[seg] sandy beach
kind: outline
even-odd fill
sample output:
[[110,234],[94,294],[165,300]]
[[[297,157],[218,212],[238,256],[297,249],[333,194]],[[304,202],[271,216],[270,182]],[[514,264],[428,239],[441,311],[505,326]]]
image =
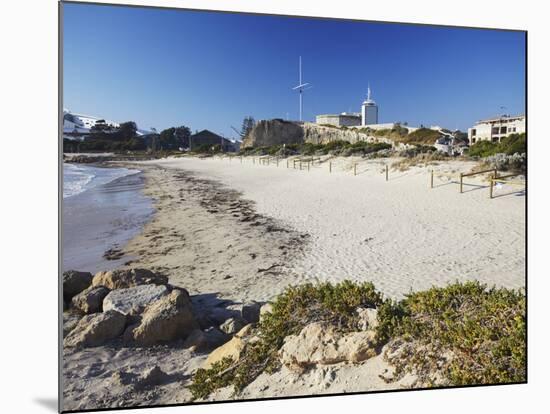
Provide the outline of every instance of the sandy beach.
[[[372,282],[387,297],[399,299],[408,293],[459,281],[476,280],[501,287],[522,288],[525,282],[525,195],[516,188],[497,188],[494,199],[489,199],[487,182],[481,177],[466,180],[462,195],[454,177],[475,167],[475,162],[452,161],[435,164],[434,189],[429,188],[430,168],[413,167],[406,171],[389,170],[389,180],[385,180],[385,164],[396,160],[332,159],[332,174],[326,161],[308,170],[287,168],[285,159],[277,165],[260,165],[257,159],[199,158],[182,157],[131,163],[131,168],[139,169],[145,178],[144,195],[153,200],[155,212],[139,234],[123,247],[122,266],[145,268],[166,276],[171,284],[189,290],[195,315],[203,315],[219,324],[228,318],[227,310],[250,301],[269,301],[289,286],[308,282],[352,280]],[[191,352],[182,342],[146,347],[127,347],[121,339],[107,344],[87,349],[65,349],[63,364],[64,409],[186,403],[193,401],[189,387],[196,369],[203,365],[208,354]],[[408,376],[389,383],[382,379],[395,369],[383,356],[385,347],[376,356],[358,365],[341,363],[299,374],[284,367],[272,375],[263,373],[236,397],[228,387],[215,391],[208,400],[221,400],[335,393],[416,387],[415,378]],[[132,379],[155,367],[166,373],[168,379],[160,386],[142,390],[132,385]],[[358,162],[357,175],[353,175],[352,162]]]
[[[288,283],[351,280],[371,281],[386,295],[398,299],[408,292],[473,279],[492,285],[513,288],[525,286],[525,196],[514,188],[500,188],[494,192],[502,197],[489,199],[487,183],[482,176],[465,178],[464,193],[460,194],[454,177],[461,172],[468,172],[475,166],[475,162],[451,161],[435,165],[434,189],[429,188],[429,168],[415,167],[403,172],[390,169],[387,183],[383,174],[384,164],[392,160],[335,159],[329,175],[327,161],[306,171],[286,167],[286,161],[265,166],[247,157],[241,164],[240,159],[175,158],[141,163],[149,182],[146,193],[157,200],[157,217],[127,247],[128,253],[138,255],[146,239],[150,239],[146,253],[138,260],[140,265],[170,267],[170,278],[192,290],[216,289],[233,299],[265,300],[280,292]],[[210,200],[199,206],[202,210],[217,209],[207,220],[199,220],[200,214],[178,198],[189,198],[186,180],[173,178],[176,173],[193,176],[194,193],[209,198],[207,186],[229,191],[237,204],[246,206],[247,214],[256,214],[295,234],[290,239],[303,241],[303,251],[295,252],[291,245],[286,247],[293,255],[284,257],[269,233],[257,233],[251,225],[239,228],[242,222],[229,220],[227,212],[236,207],[229,202]],[[190,238],[185,249],[181,240],[171,238],[170,233],[180,230]],[[247,276],[250,265],[255,272],[273,266],[260,277]],[[259,255],[253,260],[237,259],[240,251]],[[353,176],[351,163],[358,161],[357,175]],[[257,239],[251,251],[246,240]],[[154,232],[153,240],[147,232]]]

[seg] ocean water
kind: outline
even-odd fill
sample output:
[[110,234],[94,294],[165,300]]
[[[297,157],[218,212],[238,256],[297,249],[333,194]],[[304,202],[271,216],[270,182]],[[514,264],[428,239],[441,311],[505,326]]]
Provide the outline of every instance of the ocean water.
[[75,164],[63,163],[63,198],[67,198],[81,193],[95,187],[103,185],[125,176],[139,173],[139,170],[120,168],[105,168],[79,164]]
[[127,242],[141,232],[143,227],[150,219],[154,211],[151,199],[143,194],[143,190],[145,178],[139,170],[120,168],[109,168],[86,165],[64,163],[64,173],[62,221],[63,246],[62,250],[63,270],[76,270],[94,272],[102,270],[112,270],[135,258],[126,255],[116,260],[109,260],[103,256],[108,249],[123,249]]

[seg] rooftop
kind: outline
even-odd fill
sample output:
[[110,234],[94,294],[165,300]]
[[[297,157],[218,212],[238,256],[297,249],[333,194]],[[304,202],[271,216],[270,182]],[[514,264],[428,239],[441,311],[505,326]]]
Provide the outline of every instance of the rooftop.
[[498,117],[487,119],[477,121],[476,124],[488,123],[492,122],[496,122],[504,120],[515,120],[523,118],[525,118],[525,115],[517,115],[513,116],[507,115],[500,115],[502,116]]

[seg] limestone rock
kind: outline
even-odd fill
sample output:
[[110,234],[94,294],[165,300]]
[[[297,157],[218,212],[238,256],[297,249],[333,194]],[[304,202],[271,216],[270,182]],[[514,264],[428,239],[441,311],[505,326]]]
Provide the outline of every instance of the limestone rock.
[[298,335],[292,335],[287,337],[283,346],[279,352],[281,362],[289,368],[300,372],[317,365],[330,365],[343,362],[357,363],[376,355],[375,346],[375,331],[368,331],[354,332],[343,334],[336,332],[334,328],[317,322],[306,326]]
[[104,286],[112,290],[132,287],[140,285],[151,284],[164,285],[168,283],[168,280],[166,276],[156,274],[151,271],[146,269],[135,268],[133,269],[119,269],[111,271],[99,272],[93,277],[92,284],[95,286]]
[[359,319],[359,324],[358,328],[363,331],[368,330],[372,330],[377,328],[379,324],[377,316],[377,309],[371,308],[357,308],[356,313]]
[[159,366],[154,366],[154,367],[146,369],[140,376],[137,383],[137,387],[142,388],[154,386],[162,384],[166,382],[170,379],[170,375],[166,374]]
[[102,305],[104,298],[109,294],[109,289],[105,287],[101,286],[91,286],[72,298],[72,303],[74,307],[87,314],[94,313],[103,311]]
[[70,270],[63,273],[63,296],[66,302],[71,302],[72,297],[76,295],[84,290],[89,287],[92,282],[92,274],[88,272],[81,272],[74,270]]
[[74,313],[68,312],[67,312],[63,314],[63,338],[65,338],[77,325],[81,318],[81,316]]
[[252,331],[252,325],[248,324],[242,329],[228,342],[217,348],[211,353],[209,355],[203,365],[203,368],[208,369],[215,363],[220,361],[227,356],[235,361],[238,361],[246,345],[248,337],[249,337]]
[[150,345],[180,339],[185,339],[194,329],[198,328],[198,324],[195,319],[192,310],[192,305],[186,290],[174,289],[171,293],[148,305],[143,312],[141,320],[139,324],[133,331],[132,335],[135,342],[140,345]]
[[393,143],[391,139],[377,136],[350,128],[348,129],[329,127],[309,122],[298,123],[279,119],[265,120],[259,122],[255,126],[243,140],[242,144],[242,148],[252,147],[271,146],[285,144],[299,144],[303,143],[324,144],[335,141],[347,141],[351,143],[355,143],[359,141]]
[[132,316],[141,313],[146,306],[168,294],[169,292],[168,288],[164,285],[156,285],[140,285],[128,288],[118,289],[112,291],[103,299],[103,309],[104,311],[113,309],[123,314]]
[[184,348],[188,348],[193,352],[201,352],[219,347],[228,341],[230,337],[215,327],[211,327],[204,330],[196,329],[187,337],[183,344]]
[[280,119],[274,119],[272,120],[263,120],[258,122],[247,135],[243,140],[242,145],[243,148],[250,147],[254,147],[278,145],[283,143],[290,144],[299,144],[304,142],[304,133],[302,128],[298,123],[287,121]]
[[126,321],[125,315],[113,310],[105,312],[93,314],[84,316],[78,323],[74,329],[64,338],[64,347],[91,347],[101,345],[107,341],[115,338],[123,333]]
[[246,322],[239,318],[235,318],[234,317],[227,319],[224,323],[220,325],[220,330],[226,333],[227,334],[232,335],[236,333],[242,329],[245,326]]

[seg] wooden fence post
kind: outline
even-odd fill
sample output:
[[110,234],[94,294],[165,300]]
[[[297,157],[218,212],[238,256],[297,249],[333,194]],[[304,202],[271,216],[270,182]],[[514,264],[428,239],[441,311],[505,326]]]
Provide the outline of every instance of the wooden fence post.
[[433,183],[434,173],[432,169],[431,171],[431,175],[430,188],[434,189],[433,188]]
[[460,193],[463,193],[463,173],[460,173]]
[[276,160],[276,165],[278,168],[279,162],[279,158],[277,155]]
[[386,181],[388,181],[388,165],[385,166],[385,171]]
[[332,171],[332,163],[333,162],[329,161],[329,173],[333,172]]
[[354,176],[356,176],[356,169],[357,163],[354,163]]
[[493,197],[493,192],[494,178],[491,178],[490,181],[490,199],[494,198]]
[[307,165],[307,169],[309,173],[310,170],[310,163],[308,160]]

